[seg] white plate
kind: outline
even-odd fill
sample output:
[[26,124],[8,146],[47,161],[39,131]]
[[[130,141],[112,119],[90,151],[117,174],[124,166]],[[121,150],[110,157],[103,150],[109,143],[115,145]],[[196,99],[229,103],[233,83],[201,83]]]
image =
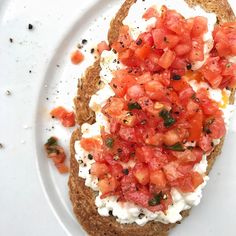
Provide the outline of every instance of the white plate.
[[[0,233],[11,235],[24,235],[28,234],[37,235],[65,235],[59,225],[52,217],[42,196],[36,176],[36,168],[39,173],[44,192],[51,208],[67,234],[76,235],[85,235],[74,216],[68,196],[67,177],[58,174],[53,165],[45,156],[43,145],[46,139],[53,134],[61,138],[64,146],[68,147],[69,139],[72,130],[63,129],[56,121],[50,119],[49,112],[55,106],[60,105],[73,109],[72,99],[76,93],[77,80],[88,65],[92,63],[93,58],[90,52],[92,44],[105,38],[111,17],[119,7],[121,0],[111,1],[107,0],[85,1],[72,0],[68,1],[25,0],[21,1],[13,0],[9,1],[0,1],[0,87],[1,91],[0,102],[3,120],[0,125],[0,141],[6,147],[0,151],[2,157],[3,169],[0,174],[0,188],[6,190],[1,193],[0,210]],[[236,235],[236,229],[234,223],[236,216],[235,188],[236,184],[235,160],[236,146],[234,142],[236,138],[236,128],[234,124],[236,120],[236,115],[234,115],[221,157],[216,163],[210,176],[210,180],[204,192],[204,196],[200,205],[192,210],[190,216],[171,232],[171,236],[224,235]],[[70,63],[70,53],[83,38],[89,40],[84,48],[87,60],[79,66],[75,66]],[[28,23],[32,23],[35,28],[31,31],[27,30]],[[5,96],[5,90],[11,90],[12,96]],[[10,227],[12,219],[15,223],[15,227]],[[8,41],[10,37],[14,40],[13,44]],[[23,211],[25,219],[20,219]],[[38,227],[38,223],[45,225],[44,227]]]

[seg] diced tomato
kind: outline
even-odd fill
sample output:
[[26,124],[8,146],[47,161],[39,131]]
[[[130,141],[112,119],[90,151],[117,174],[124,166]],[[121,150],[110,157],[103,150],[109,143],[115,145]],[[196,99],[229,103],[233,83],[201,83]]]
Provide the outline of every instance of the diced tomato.
[[222,70],[220,65],[219,62],[220,58],[218,57],[209,57],[204,66],[202,67],[201,71],[204,77],[210,84],[213,88],[217,88],[220,84],[222,80],[222,78],[221,74]]
[[189,55],[189,58],[191,62],[202,61],[204,60],[204,42],[202,38],[194,38],[192,42],[192,49]]
[[80,140],[80,144],[83,149],[89,152],[98,150],[99,148],[100,150],[101,145],[100,141],[94,138],[83,138]]
[[224,121],[222,117],[216,117],[212,120],[214,121],[209,125],[210,134],[208,135],[213,139],[217,139],[221,138],[225,135],[226,131],[225,125]]
[[158,63],[162,68],[167,69],[169,68],[174,61],[176,56],[175,54],[176,53],[170,50],[166,50],[160,58],[158,62]]
[[82,52],[78,50],[74,51],[71,55],[71,62],[76,65],[80,63],[84,60],[84,56]]
[[113,98],[110,98],[108,103],[107,106],[103,108],[103,111],[111,116],[116,116],[121,115],[123,110],[125,106],[124,100],[121,98],[111,97]]
[[138,163],[134,166],[133,170],[133,174],[134,176],[140,184],[145,185],[149,183],[149,170],[147,165],[142,163]]
[[145,141],[146,144],[151,145],[157,146],[161,146],[163,142],[163,134],[161,133],[156,133],[155,135],[148,137]]
[[97,46],[98,51],[100,55],[101,55],[104,50],[105,50],[109,51],[110,49],[110,48],[106,41],[101,41]]
[[74,112],[68,112],[68,114],[67,112],[61,121],[63,126],[66,127],[71,127],[75,126],[75,116]]
[[116,179],[120,179],[124,175],[122,171],[123,171],[123,169],[122,165],[121,165],[117,163],[111,166],[111,171],[112,177],[113,175]]
[[171,146],[177,143],[182,141],[181,138],[176,130],[172,129],[168,131],[164,134],[163,142],[164,140],[164,142],[167,146]]
[[151,183],[157,185],[155,186],[161,189],[165,188],[165,187],[167,183],[165,175],[162,170],[157,170],[150,173],[150,181]]
[[50,112],[50,113],[52,117],[59,119],[64,127],[71,127],[75,126],[75,116],[74,112],[69,112],[64,108],[60,106],[55,108]]
[[169,163],[163,167],[164,172],[166,176],[167,180],[172,181],[173,181],[184,176],[183,175],[179,170],[178,172],[178,168],[179,164],[176,162],[171,162]]
[[188,54],[191,50],[191,45],[183,44],[178,44],[174,49],[175,52],[177,56],[182,56]]
[[121,126],[120,130],[119,131],[119,135],[123,140],[130,141],[135,140],[136,136],[135,138],[135,130],[136,129],[132,128]]
[[191,177],[192,179],[192,181],[194,188],[195,189],[204,182],[202,175],[201,175],[197,172],[193,172]]
[[102,163],[100,163],[96,162],[92,164],[91,169],[91,174],[99,178],[100,178],[109,173],[109,168],[106,164]]
[[164,30],[160,29],[156,29],[152,31],[153,39],[154,39],[154,43],[157,49],[164,49],[168,48],[171,49],[175,47],[178,43],[180,39],[179,38],[179,37],[173,34],[169,34]]
[[157,17],[158,15],[157,9],[153,7],[149,7],[151,8],[148,8],[142,17],[143,18],[146,20],[148,20],[153,17]]
[[152,34],[150,32],[146,32],[141,34],[140,35],[138,39],[138,40],[141,39],[144,44],[145,42],[145,44],[150,46],[151,48],[154,44],[154,42]]
[[108,177],[110,178],[106,178],[99,180],[98,185],[99,189],[102,193],[103,194],[104,194],[115,191],[118,185],[118,184],[115,178],[113,177]]
[[201,36],[208,31],[208,29],[207,22],[208,22],[207,18],[200,16],[196,16],[198,17],[194,17],[194,22],[191,32],[192,37],[197,37]]
[[134,85],[133,86],[128,88],[127,93],[128,97],[133,99],[137,99],[144,96],[145,94],[145,92],[143,86],[142,86],[138,84]]
[[63,163],[59,163],[55,164],[56,167],[61,174],[65,174],[69,172],[69,170],[68,166],[67,166]]
[[63,163],[65,161],[66,157],[65,152],[64,154],[64,149],[62,153],[61,150],[59,153],[55,152],[50,153],[48,156],[53,159],[54,164]]
[[144,84],[152,80],[152,77],[150,72],[147,72],[143,74],[137,78],[137,83],[142,85],[143,84]]
[[150,99],[152,99],[159,100],[163,98],[164,92],[165,92],[164,87],[160,82],[152,80],[152,81],[147,82],[144,86],[146,93]]
[[199,141],[199,139],[200,139],[203,128],[203,114],[201,110],[198,111],[194,114],[196,115],[193,115],[189,121],[190,125],[189,134],[188,140],[191,141]]
[[210,136],[206,134],[205,135],[203,134],[202,133],[198,144],[201,149],[206,152],[208,152],[212,150],[213,149],[212,142],[212,138],[210,138]]
[[137,147],[136,150],[136,156],[139,162],[144,162],[148,163],[153,157],[154,155],[154,151],[151,147],[147,146],[142,146],[144,147],[139,147],[141,148]]
[[63,119],[67,112],[67,111],[64,107],[60,106],[55,108],[50,112],[50,113],[53,118],[62,119]]
[[138,59],[143,60],[144,60],[148,57],[151,52],[151,47],[149,45],[145,45],[145,43],[143,46],[136,49],[135,51],[135,55]]

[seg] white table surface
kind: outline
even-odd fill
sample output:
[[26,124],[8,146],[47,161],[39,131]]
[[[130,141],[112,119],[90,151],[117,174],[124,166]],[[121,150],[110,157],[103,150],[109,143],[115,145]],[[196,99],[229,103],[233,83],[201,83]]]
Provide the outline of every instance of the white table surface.
[[[1,170],[0,173],[0,235],[19,236],[19,235],[42,236],[50,236],[52,235],[63,236],[67,234],[60,225],[54,214],[50,208],[42,189],[39,179],[36,163],[36,155],[33,142],[34,120],[34,115],[36,107],[35,102],[38,96],[38,89],[41,85],[42,75],[49,60],[52,54],[56,50],[57,44],[57,37],[61,37],[65,28],[94,1],[90,0],[85,1],[73,0],[50,0],[46,1],[32,0],[10,0],[8,1],[0,0],[0,112],[1,116],[0,121],[0,142],[4,146],[0,151]],[[30,32],[27,28],[29,23],[34,24],[34,30]],[[234,9],[236,9],[236,1],[230,0],[234,5]],[[10,96],[5,95],[6,90],[11,92]],[[8,38],[13,38],[14,42],[10,43]],[[33,73],[28,73],[30,69]]]

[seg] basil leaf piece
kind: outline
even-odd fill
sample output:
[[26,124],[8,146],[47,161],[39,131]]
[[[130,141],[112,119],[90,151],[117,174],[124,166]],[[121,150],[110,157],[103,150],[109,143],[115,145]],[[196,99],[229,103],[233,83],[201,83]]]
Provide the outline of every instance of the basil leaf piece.
[[47,141],[46,145],[50,146],[54,146],[57,145],[57,139],[54,137],[50,137]]
[[185,149],[181,143],[177,143],[171,146],[165,146],[165,148],[170,150],[177,151],[181,151],[179,152],[185,151]]
[[160,204],[162,199],[163,199],[163,194],[161,191],[160,193],[155,195],[153,198],[148,201],[148,205],[151,206],[155,206]]
[[114,144],[114,139],[110,137],[109,137],[105,139],[105,144],[108,148],[112,148]]
[[172,116],[170,112],[168,110],[164,109],[163,108],[159,114],[159,115],[164,121],[164,126],[168,128],[173,125],[176,121]]
[[141,106],[136,102],[132,103],[128,103],[128,108],[129,110],[133,110],[136,109],[141,110]]

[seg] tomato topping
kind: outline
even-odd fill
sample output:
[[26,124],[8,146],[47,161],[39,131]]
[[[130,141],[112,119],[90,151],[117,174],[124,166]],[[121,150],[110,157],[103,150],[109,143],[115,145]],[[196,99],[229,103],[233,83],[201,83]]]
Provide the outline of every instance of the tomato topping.
[[59,106],[59,107],[54,108],[50,113],[53,118],[59,119],[64,127],[71,127],[75,126],[75,116],[74,112],[69,112],[63,107]]
[[74,51],[71,55],[71,62],[76,65],[81,63],[84,59],[84,56],[82,52],[78,50]]
[[[101,199],[110,196],[117,196],[119,201],[130,201],[151,211],[165,211],[173,202],[170,191],[175,188],[184,193],[194,192],[204,181],[204,175],[195,171],[195,165],[201,162],[204,154],[210,154],[214,147],[214,140],[222,138],[226,132],[222,109],[228,104],[227,92],[223,93],[223,105],[211,99],[211,92],[207,88],[216,89],[231,88],[236,86],[236,64],[229,61],[228,56],[236,55],[235,38],[235,23],[227,23],[216,26],[213,33],[214,45],[209,55],[204,55],[204,36],[208,31],[208,23],[206,17],[198,16],[187,19],[175,11],[163,6],[160,13],[153,7],[148,9],[142,18],[146,19],[155,18],[157,23],[138,36],[135,40],[132,39],[128,26],[122,26],[117,41],[113,43],[112,47],[117,53],[118,58],[125,68],[113,71],[113,77],[110,83],[115,95],[109,98],[102,108],[102,112],[107,119],[109,126],[101,130],[101,138],[81,138],[80,145],[93,156],[95,162],[91,168],[91,174],[99,178],[98,186],[102,194]],[[62,109],[54,113],[60,120],[64,115]],[[63,156],[57,156],[54,161],[59,163]],[[194,70],[198,64],[202,65],[200,69]],[[196,86],[192,86],[193,81]]]
[[44,146],[48,157],[52,159],[57,169],[61,174],[68,173],[69,171],[69,169],[64,162],[65,162],[66,156],[64,149],[60,146],[58,144],[58,139],[55,137],[50,137],[47,142]]
[[106,41],[101,41],[97,46],[98,53],[101,55],[104,50],[105,50],[109,51],[110,49],[110,48]]

